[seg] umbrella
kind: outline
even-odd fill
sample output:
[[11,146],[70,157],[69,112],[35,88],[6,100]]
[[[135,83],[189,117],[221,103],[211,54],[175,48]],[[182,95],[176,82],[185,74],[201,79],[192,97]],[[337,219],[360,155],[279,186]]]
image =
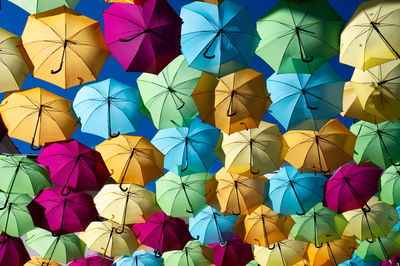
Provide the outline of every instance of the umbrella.
[[11,91],[20,89],[29,71],[27,66],[22,56],[18,50],[17,45],[20,39],[19,37],[1,28],[0,29],[0,70],[2,74],[0,80],[1,92],[7,91]]
[[[94,134],[104,138],[115,137],[121,134],[135,132],[141,121],[143,116],[137,111],[139,110],[140,98],[138,90],[113,79],[106,79],[106,80],[90,84],[82,87],[77,93],[73,102],[73,109],[80,121],[82,132]],[[108,123],[103,123],[106,118]]]
[[101,265],[108,266],[113,264],[113,260],[105,258],[95,255],[91,255],[84,258],[75,260],[69,264],[67,265],[72,266],[92,266],[90,265],[96,266]]
[[279,169],[287,150],[286,142],[283,139],[280,131],[277,125],[262,121],[258,128],[240,131],[230,135],[222,133],[218,142],[215,152],[225,167],[228,172],[244,175],[249,177],[260,176]]
[[226,245],[222,247],[218,244],[212,244],[209,246],[216,250],[215,251],[213,262],[217,266],[245,265],[254,259],[251,245],[243,243],[241,239],[237,235],[228,241]]
[[191,174],[180,177],[172,172],[169,172],[165,175],[156,181],[156,189],[157,203],[160,207],[168,216],[177,217],[193,217],[206,205],[205,188],[204,183],[212,176],[207,172]]
[[380,192],[379,196],[381,200],[391,205],[398,206],[400,205],[400,186],[399,188],[400,182],[400,167],[393,165],[386,169],[384,173],[382,175],[380,179]]
[[242,69],[247,68],[250,64],[260,39],[250,15],[246,7],[232,1],[226,1],[219,5],[213,5],[208,3],[194,2],[183,6],[181,10],[181,16],[183,20],[181,42],[182,52],[188,62],[189,66],[219,76],[223,76]]
[[387,261],[381,263],[382,266],[389,266],[397,264],[398,266],[400,263],[400,255],[398,254],[394,256]]
[[352,160],[356,136],[351,132],[337,119],[332,119],[323,127],[318,131],[307,131],[295,130],[287,132],[283,135],[284,139],[288,145],[289,149],[286,155],[285,160],[297,169],[302,173],[307,172],[320,172],[324,174],[329,174],[342,165]]
[[279,172],[273,176],[269,180],[265,185],[265,193],[264,204],[272,209],[276,213],[282,215],[292,215],[296,214],[300,215],[304,214],[312,208],[312,207],[323,199],[323,187],[325,186],[327,179],[321,174],[305,173],[301,174],[292,166],[285,166],[279,170]]
[[142,250],[138,250],[133,253],[132,256],[124,256],[115,261],[115,266],[161,266],[163,263],[163,259],[160,257],[156,257],[152,254],[144,251]]
[[53,143],[45,146],[37,159],[40,164],[50,170],[51,181],[64,187],[61,194],[65,194],[65,189],[70,188],[77,191],[98,191],[103,185],[106,180],[110,175],[104,163],[100,153],[90,148],[75,140],[68,140],[68,141]]
[[400,59],[400,37],[394,33],[400,29],[400,23],[397,22],[400,15],[400,3],[395,0],[388,0],[384,1],[378,0],[373,0],[361,3],[346,26],[341,35],[340,62],[346,64],[350,65],[362,70],[366,70],[383,63],[396,59]]
[[105,0],[106,3],[124,3],[131,4],[142,5],[147,1],[145,0]]
[[20,238],[7,236],[0,236],[0,243],[1,241],[0,250],[0,265],[5,266],[16,266],[23,265],[30,260],[30,258],[22,240]]
[[369,212],[371,207],[366,203],[374,194],[378,192],[378,182],[383,170],[379,168],[366,166],[359,166],[354,163],[340,167],[336,173],[330,178],[326,185],[324,201],[324,205],[338,213],[340,213],[355,209],[363,208],[364,211]]
[[292,217],[295,223],[290,233],[294,236],[295,239],[303,241],[312,242],[316,248],[320,248],[325,242],[336,240],[340,238],[344,230],[348,223],[343,215],[336,213],[330,209],[323,206],[322,203],[318,203],[305,214],[301,216],[297,215],[293,215]]
[[385,169],[393,165],[399,166],[398,160],[400,162],[400,149],[398,149],[400,134],[400,120],[396,120],[395,122],[386,121],[376,125],[365,121],[360,121],[352,125],[350,129],[357,137],[354,150],[354,160],[357,164],[362,163],[371,163],[377,166]]
[[[163,161],[164,157],[162,153],[148,141],[145,137],[125,135],[121,135],[116,138],[109,139],[96,146],[96,150],[101,153],[107,167],[110,171],[113,179],[120,184],[125,183],[131,183],[143,186],[163,175]],[[126,191],[121,185],[121,190]]]
[[63,266],[54,260],[50,261],[48,259],[44,259],[39,257],[31,257],[29,261],[23,265],[26,266],[41,266],[45,265],[52,266]]
[[181,127],[164,129],[157,132],[151,142],[165,155],[164,168],[173,172],[179,175],[184,175],[187,169],[191,173],[206,172],[216,160],[217,158],[213,151],[217,142],[220,131],[207,124],[203,124],[199,119],[195,119],[190,125],[189,127]]
[[103,12],[104,20],[105,39],[110,50],[113,55],[123,67],[125,71],[134,72],[144,72],[157,74],[175,58],[180,54],[180,34],[182,21],[166,0],[148,0],[142,5],[129,5],[118,3],[114,4]]
[[[69,139],[77,128],[76,120],[73,115],[69,111],[71,107],[71,102],[66,99],[40,88],[35,88],[16,92],[3,99],[0,108],[1,116],[8,130],[8,136],[30,143],[32,150],[39,150],[45,143],[65,140]],[[34,148],[36,146],[40,148]]]
[[31,69],[32,76],[46,81],[65,89],[87,82],[96,80],[101,70],[109,55],[109,51],[104,39],[99,22],[82,15],[65,6],[34,15],[29,16],[23,33],[21,37],[22,45],[21,49],[25,55]]
[[277,73],[311,73],[339,52],[339,35],[345,23],[343,19],[325,0],[305,1],[290,1],[286,0],[280,2],[276,5],[265,15],[257,21],[257,30],[262,39],[257,49],[256,53],[274,69]]
[[214,253],[215,251],[211,248],[207,246],[203,246],[199,241],[193,240],[188,242],[182,250],[170,251],[163,254],[163,265],[168,266],[208,266],[212,264]]
[[[329,64],[325,64],[312,74],[279,74],[275,73],[267,79],[267,86],[271,99],[273,103],[267,111],[287,130],[318,130],[326,124],[331,119],[337,115],[342,111],[342,101],[344,81]],[[285,108],[285,112],[281,111]]]
[[380,266],[381,264],[381,262],[380,261],[368,262],[364,262],[360,257],[355,254],[354,253],[351,259],[341,263],[339,266]]
[[201,118],[203,122],[210,124],[229,134],[250,128],[255,128],[259,126],[260,122],[271,103],[265,84],[264,78],[262,74],[252,69],[245,69],[225,76],[219,79],[207,73],[203,73],[196,88],[192,94],[194,100],[200,113]]
[[177,218],[171,218],[167,216],[164,212],[160,211],[149,219],[146,223],[137,224],[133,225],[132,229],[138,237],[142,245],[146,245],[154,249],[155,257],[161,257],[162,253],[173,250],[181,250],[185,245],[191,238],[188,230],[184,220]]
[[367,241],[362,241],[357,249],[354,253],[365,261],[387,261],[392,257],[400,253],[400,232],[395,230],[391,230],[387,236],[383,237],[377,237],[377,241],[371,243]]
[[194,218],[189,218],[189,229],[190,233],[194,238],[198,240],[203,244],[211,244],[218,243],[222,246],[225,246],[229,240],[235,236],[235,234],[232,230],[235,224],[236,218],[237,220],[237,215],[224,216],[213,208],[209,206],[200,211]]
[[138,87],[145,107],[150,111],[151,120],[157,129],[165,129],[165,128],[186,126],[190,124],[193,119],[199,114],[191,95],[197,84],[201,76],[201,72],[195,69],[189,67],[183,55],[180,55],[165,67],[158,75],[143,73],[137,80]]
[[31,14],[34,14],[50,10],[64,5],[65,6],[71,8],[71,9],[75,9],[80,0],[59,0],[55,1],[41,0],[33,0],[29,1],[19,0],[8,0],[26,11]]

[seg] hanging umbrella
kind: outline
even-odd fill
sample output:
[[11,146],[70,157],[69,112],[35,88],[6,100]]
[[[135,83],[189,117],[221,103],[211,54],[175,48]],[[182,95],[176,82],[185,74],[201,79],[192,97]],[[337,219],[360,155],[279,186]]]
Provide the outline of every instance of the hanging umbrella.
[[213,262],[217,266],[245,265],[254,259],[251,245],[243,243],[241,239],[237,235],[228,241],[226,245],[222,247],[218,244],[212,244],[209,246],[216,250],[215,251]]
[[204,183],[212,176],[207,172],[191,174],[180,177],[172,172],[169,172],[165,175],[156,181],[156,189],[157,203],[160,207],[168,216],[175,217],[193,217],[206,205],[205,188]]
[[99,265],[104,266],[108,266],[113,264],[113,260],[105,258],[95,255],[91,255],[84,258],[75,260],[69,264],[67,265],[72,266],[97,266]]
[[331,119],[337,115],[342,111],[342,101],[344,81],[329,64],[325,64],[312,74],[279,74],[275,73],[267,79],[267,87],[273,103],[267,111],[287,130],[292,130],[296,129],[303,130],[318,130],[326,124]]
[[207,266],[212,265],[213,257],[215,251],[211,248],[207,246],[203,246],[199,241],[193,240],[188,242],[182,250],[169,251],[163,254],[163,265],[168,266]]
[[184,22],[182,26],[181,40],[182,52],[188,62],[189,66],[219,76],[223,76],[242,69],[247,68],[250,64],[260,39],[250,15],[246,7],[232,1],[226,1],[219,5],[213,5],[208,3],[194,2],[183,6],[180,14]]
[[169,128],[158,131],[151,141],[155,147],[156,147],[165,155],[164,168],[173,172],[181,176],[185,174],[186,170],[191,173],[207,172],[217,158],[213,151],[217,142],[220,131],[209,125],[202,123],[199,119],[195,119],[188,127]]
[[65,89],[91,81],[96,80],[101,70],[109,55],[109,51],[104,39],[99,22],[82,15],[65,6],[63,6],[35,15],[29,16],[23,33],[21,37],[22,45],[20,48],[26,56],[26,59],[29,63],[32,76],[43,80]]
[[194,100],[200,113],[201,118],[203,122],[213,125],[228,134],[247,129],[257,127],[271,103],[265,84],[264,78],[262,74],[252,69],[245,69],[228,75],[218,79],[208,73],[203,73],[196,88],[192,94]]
[[48,259],[44,259],[39,257],[31,257],[29,261],[23,265],[26,266],[41,266],[45,265],[52,266],[63,266],[54,260],[50,261]]
[[80,0],[59,0],[55,1],[41,0],[23,1],[25,0],[8,0],[26,11],[31,14],[34,14],[50,10],[61,6],[65,6],[71,8],[71,9],[75,9]]
[[341,263],[339,266],[380,266],[381,264],[381,262],[380,261],[368,262],[364,262],[360,257],[355,254],[354,253],[351,259]]
[[339,52],[339,35],[345,23],[342,17],[325,0],[307,1],[290,1],[286,0],[280,2],[276,5],[265,15],[257,21],[257,30],[262,39],[257,49],[256,53],[274,69],[277,73],[312,73],[323,64]]
[[286,161],[297,169],[298,169],[300,173],[309,172],[320,172],[324,174],[329,174],[331,173],[340,166],[352,160],[356,136],[351,132],[337,119],[332,119],[323,127],[318,131],[307,131],[295,130],[287,132],[283,135],[284,139],[288,145],[289,149],[284,160]]
[[65,194],[67,188],[71,188],[76,191],[98,191],[103,185],[106,180],[110,175],[100,154],[96,151],[75,140],[68,140],[68,141],[53,143],[45,146],[37,159],[38,163],[47,168],[50,172],[52,182],[63,186],[62,194]]
[[106,3],[124,3],[131,4],[142,5],[147,1],[145,0],[105,0]]
[[398,254],[394,256],[387,261],[381,263],[382,266],[386,266],[397,265],[395,264],[399,265],[400,263],[400,255]]
[[326,185],[324,201],[324,205],[338,213],[340,213],[355,209],[363,208],[364,211],[369,212],[371,207],[366,203],[374,194],[378,192],[378,182],[383,170],[379,168],[366,166],[359,166],[353,162],[353,164],[345,165],[339,168],[337,172],[330,178]]
[[342,63],[350,65],[362,70],[366,70],[383,63],[396,59],[400,59],[400,37],[394,33],[400,30],[400,23],[397,22],[400,15],[400,2],[393,0],[371,0],[373,1],[362,2],[357,9],[341,34],[340,61]]
[[[112,174],[111,175],[114,180],[119,183],[131,183],[143,186],[163,175],[163,161],[164,157],[162,153],[155,147],[144,137],[138,136],[121,135],[116,138],[109,139],[96,146],[96,150],[100,152],[108,168]],[[121,185],[121,190],[126,191]]]
[[280,215],[292,215],[296,214],[300,215],[304,214],[312,208],[312,207],[323,199],[323,189],[327,180],[322,174],[305,173],[301,174],[292,166],[285,166],[279,170],[279,172],[273,176],[269,180],[265,185],[265,193],[264,204],[272,209],[276,213]]
[[186,126],[190,124],[193,119],[199,114],[191,95],[197,84],[201,76],[201,72],[195,69],[189,67],[183,55],[180,55],[165,67],[158,75],[143,73],[137,80],[138,87],[145,107],[150,111],[151,120],[157,129],[165,129],[165,128]]
[[[77,128],[77,123],[75,118],[69,111],[71,107],[71,102],[66,99],[40,88],[32,88],[34,89],[24,90],[19,92],[15,92],[3,99],[0,108],[1,116],[8,131],[8,136],[30,143],[32,150],[39,150],[45,143],[65,140],[69,139]],[[34,148],[35,145],[39,148]]]
[[144,251],[142,250],[138,250],[133,253],[132,256],[124,256],[115,261],[115,266],[159,266],[163,265],[163,259],[160,257],[156,257],[152,254]]
[[105,39],[110,50],[113,55],[123,67],[125,71],[134,72],[143,72],[157,74],[175,58],[180,54],[180,46],[179,41],[182,21],[166,0],[148,0],[142,5],[129,5],[118,3],[114,4],[103,12],[104,20]]
[[240,131],[230,135],[222,133],[218,142],[215,152],[225,167],[228,172],[244,175],[249,177],[260,176],[279,169],[287,150],[286,142],[283,139],[280,131],[277,125],[262,121],[258,128]]
[[380,179],[380,192],[379,196],[381,200],[391,205],[398,206],[400,205],[400,186],[399,188],[400,182],[400,167],[395,165],[393,165],[386,169],[384,173],[382,175]]
[[383,237],[377,237],[377,240],[375,242],[371,243],[367,241],[362,241],[357,249],[354,253],[365,261],[387,261],[392,257],[400,253],[400,232],[395,230],[391,230],[387,236]]
[[376,125],[365,121],[360,121],[352,125],[350,129],[357,137],[354,150],[354,160],[357,164],[362,163],[371,163],[377,166],[385,169],[393,165],[399,166],[398,160],[400,162],[400,149],[398,149],[400,136],[400,120],[396,120],[394,123],[389,121],[380,123]]
[[22,240],[20,238],[7,236],[0,236],[0,265],[5,266],[14,266],[23,265],[30,260],[30,258]]
[[[110,137],[116,137],[120,134],[135,132],[141,121],[143,116],[138,112],[140,103],[139,91],[114,79],[106,79],[106,80],[90,84],[82,87],[77,93],[73,102],[73,109],[77,116],[81,124],[81,128],[82,132],[94,134],[106,139]],[[103,123],[106,118],[107,123]]]

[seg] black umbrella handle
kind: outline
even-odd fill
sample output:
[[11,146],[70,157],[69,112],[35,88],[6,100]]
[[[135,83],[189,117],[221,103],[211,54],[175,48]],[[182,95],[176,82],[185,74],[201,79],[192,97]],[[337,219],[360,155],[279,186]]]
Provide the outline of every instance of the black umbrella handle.
[[127,38],[120,38],[119,41],[122,42],[129,42],[135,39],[141,35],[147,33],[152,32],[152,30],[150,29],[147,29],[143,30],[143,31],[133,35]]
[[190,208],[189,210],[187,209],[186,208],[186,212],[192,214],[194,213],[194,209],[191,202],[190,201],[189,196],[188,198],[188,194],[186,190],[186,187],[185,182],[184,184],[181,180],[182,189],[184,193],[185,197]]
[[[81,155],[79,154],[76,159],[74,163],[73,167],[69,175],[66,180],[64,185],[61,191],[61,195],[64,196],[66,196],[70,194],[72,190],[68,189],[68,183],[78,163],[81,157]],[[64,191],[67,189],[67,190],[65,193]]]
[[163,238],[166,224],[165,225],[165,221],[164,220],[162,227],[160,235],[156,248],[154,250],[154,254],[156,258],[160,258],[162,256],[162,252],[159,251],[161,240]]
[[222,34],[223,30],[221,28],[213,38],[209,44],[207,45],[205,50],[203,54],[203,56],[207,59],[211,59],[215,58],[215,55],[210,55],[212,56],[207,55],[207,54],[211,48],[218,37]]
[[106,244],[106,248],[105,246],[104,251],[102,257],[101,266],[103,265],[107,250],[108,250],[109,245],[112,238],[113,230],[114,232],[114,228],[113,226],[110,232],[108,240]]
[[235,180],[234,182],[237,202],[238,212],[239,213],[234,213],[236,212],[232,211],[232,215],[240,215],[242,211],[241,208],[239,197],[238,186],[238,181]]
[[394,162],[386,145],[383,139],[382,132],[381,133],[380,129],[376,129],[378,130],[376,131],[378,135],[380,141],[391,164],[395,166],[400,166],[400,162],[396,163]]
[[223,236],[221,231],[220,230],[217,219],[216,215],[217,215],[213,210],[213,219],[215,223],[218,236],[220,246],[223,247],[225,247],[228,242],[223,239]]
[[[0,242],[0,244],[2,244],[6,242],[7,240],[7,236],[6,238],[8,225],[10,213],[12,208],[12,203],[10,203],[8,208],[6,222],[5,227],[3,233],[4,233],[3,238]],[[0,248],[1,250],[1,246]]]
[[249,145],[250,147],[250,172],[254,175],[258,175],[260,174],[260,170],[256,169],[254,169],[254,161],[253,150],[253,146],[255,141],[254,139],[250,139]]
[[21,165],[21,161],[19,161],[13,176],[11,183],[11,185],[8,192],[7,193],[6,201],[5,202],[3,206],[1,208],[0,206],[0,210],[4,210],[6,208],[9,201],[9,200],[11,193],[13,187],[19,170]]
[[360,201],[363,205],[363,207],[361,208],[364,213],[372,211],[371,210],[371,208],[367,203],[361,196],[357,191],[351,184],[347,178],[348,177],[344,177],[344,180],[350,191],[355,198],[360,204]]
[[115,134],[112,133],[111,122],[111,97],[107,97],[108,111],[108,133],[110,138],[115,138],[119,136],[120,134],[120,132],[119,132]]
[[318,159],[320,167],[320,172],[324,174],[326,174],[330,173],[331,170],[328,168],[327,170],[323,170],[322,162],[321,158],[320,149],[320,145],[319,141],[320,137],[321,136],[317,135],[315,137],[315,142],[317,147],[317,151]]
[[51,74],[55,74],[59,73],[62,69],[64,62],[64,58],[66,49],[68,45],[69,40],[64,40],[62,55],[60,65],[58,69],[56,70],[51,70]]
[[324,245],[322,244],[318,244],[318,234],[317,221],[315,212],[313,216],[314,224],[313,222],[314,228],[314,245],[316,248],[320,248]]
[[225,114],[229,117],[232,117],[236,115],[237,113],[237,111],[233,111],[232,108],[233,110],[233,102],[235,95],[237,92],[234,90],[233,90],[230,95],[230,99],[227,111],[227,114]]
[[126,222],[126,218],[128,206],[130,196],[130,192],[127,192],[126,200],[125,202],[124,209],[124,213],[122,226],[122,230],[120,231],[117,229],[115,229],[115,233],[120,234],[122,234],[124,231]]
[[362,210],[367,223],[367,226],[371,236],[371,239],[367,239],[365,240],[369,243],[373,243],[375,242],[375,238],[374,233],[373,233],[370,225],[368,216],[367,214],[368,212],[363,209]]
[[313,61],[314,57],[312,55],[310,58],[306,58],[304,52],[305,54],[304,48],[302,44],[300,33],[301,28],[297,26],[296,25],[295,32],[298,40],[299,48],[302,62],[309,63]]
[[188,169],[189,165],[188,148],[188,144],[189,146],[190,141],[189,137],[185,137],[184,151],[185,153],[185,162],[184,166],[186,166],[182,169],[181,170],[182,173],[186,171]]
[[41,150],[42,146],[38,146],[37,148],[34,147],[34,143],[38,127],[39,122],[41,118],[42,110],[43,112],[44,105],[40,105],[38,112],[38,117],[36,123],[34,132],[31,144],[31,149],[35,151]]
[[[176,91],[170,87],[168,87],[167,90],[171,93],[171,97],[174,102],[176,106],[176,110],[178,110],[178,111],[184,107],[185,105],[185,103],[180,96],[178,96]],[[175,97],[180,103],[179,107],[175,100]]]
[[126,164],[123,175],[121,178],[120,184],[119,186],[120,190],[124,192],[128,191],[128,188],[123,188],[122,185],[128,170],[130,163],[132,159],[135,154],[136,150],[134,147],[131,152],[130,156]]
[[385,247],[384,246],[380,238],[381,237],[377,237],[379,245],[384,254],[385,258],[386,261],[390,260],[390,258]]
[[297,215],[301,216],[305,214],[306,212],[300,199],[297,193],[293,184],[293,181],[291,180],[289,180],[289,183],[292,189],[297,200],[302,212],[300,213],[296,212]]

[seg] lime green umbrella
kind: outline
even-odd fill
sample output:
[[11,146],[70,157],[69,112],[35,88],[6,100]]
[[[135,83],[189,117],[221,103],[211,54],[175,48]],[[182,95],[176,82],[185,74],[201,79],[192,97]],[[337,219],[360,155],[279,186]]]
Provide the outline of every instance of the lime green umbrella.
[[371,261],[387,261],[394,256],[400,253],[400,232],[395,230],[391,230],[387,236],[383,237],[378,237],[376,241],[371,243],[367,241],[361,241],[359,247],[355,250],[355,254],[357,255],[366,262]]
[[168,216],[177,217],[192,217],[206,205],[205,188],[204,183],[212,176],[206,172],[186,175],[181,177],[170,171],[164,176],[156,181],[156,195],[157,203]]
[[176,250],[163,253],[162,257],[164,260],[163,265],[168,266],[208,266],[212,264],[213,260],[214,250],[207,246],[203,246],[200,242],[196,240],[188,241],[183,250]]
[[282,0],[276,5],[265,15],[257,21],[257,31],[262,39],[255,53],[264,60],[278,73],[312,73],[318,68],[332,57],[339,53],[339,40],[340,34],[345,22],[343,18],[332,8],[326,0],[304,1],[296,1]]
[[11,2],[30,13],[30,14],[34,14],[42,12],[62,6],[66,6],[72,9],[74,9],[79,2],[81,0],[27,0],[8,0]]
[[380,178],[380,193],[379,195],[382,201],[394,206],[399,206],[400,204],[400,166],[393,165],[386,169],[385,171]]
[[[198,115],[198,110],[191,95],[197,84],[202,72],[198,70],[189,67],[183,55],[175,59],[157,75],[147,73],[143,73],[137,80],[137,82],[141,96],[144,105],[150,113],[150,118],[157,129],[162,129],[174,127],[188,126],[193,119]],[[146,110],[139,109],[142,113],[146,114]]]

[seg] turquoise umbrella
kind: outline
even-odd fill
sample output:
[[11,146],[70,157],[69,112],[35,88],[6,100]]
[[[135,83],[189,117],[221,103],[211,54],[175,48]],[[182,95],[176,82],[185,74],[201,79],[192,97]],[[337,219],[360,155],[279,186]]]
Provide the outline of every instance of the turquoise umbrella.
[[163,263],[163,258],[154,256],[154,254],[146,252],[143,250],[138,250],[140,251],[136,251],[130,256],[124,256],[115,261],[113,265],[116,266],[161,266]]
[[338,265],[341,266],[380,266],[381,264],[381,262],[380,261],[376,261],[366,262],[360,258],[360,257],[355,254],[354,253],[352,259],[346,261]]

